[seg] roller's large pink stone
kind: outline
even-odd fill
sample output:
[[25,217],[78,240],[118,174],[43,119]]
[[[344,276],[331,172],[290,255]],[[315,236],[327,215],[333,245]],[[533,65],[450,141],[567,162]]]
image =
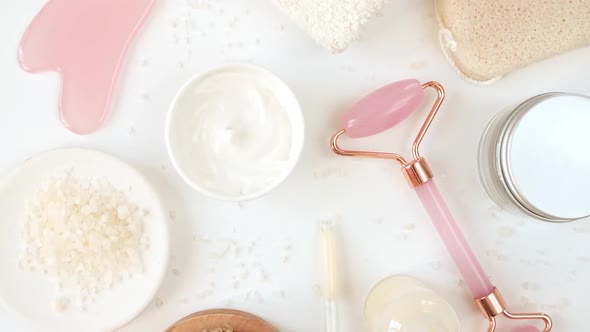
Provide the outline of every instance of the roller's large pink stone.
[[397,82],[387,85],[369,94],[352,106],[352,108],[344,115],[343,122],[343,127],[346,131],[347,135],[353,138],[369,136],[379,133],[392,127],[404,120],[409,115],[421,104],[424,98],[424,91],[419,81],[412,79]]

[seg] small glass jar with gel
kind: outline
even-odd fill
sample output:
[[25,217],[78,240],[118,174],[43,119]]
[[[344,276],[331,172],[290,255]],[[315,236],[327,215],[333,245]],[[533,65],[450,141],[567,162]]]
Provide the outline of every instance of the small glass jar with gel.
[[302,149],[304,136],[303,116],[298,102],[291,90],[277,77],[264,69],[249,65],[228,65],[196,76],[187,83],[176,96],[169,111],[166,126],[166,139],[168,151],[173,164],[180,175],[194,189],[213,198],[231,201],[240,201],[254,199],[268,192],[280,184],[294,168]]
[[459,318],[448,302],[421,282],[411,277],[400,275],[395,275],[382,280],[372,288],[365,302],[365,317],[370,325],[372,332],[423,332],[427,331],[438,332],[460,332]]
[[488,125],[481,139],[479,151],[479,167],[481,180],[490,197],[500,206],[517,214],[528,215],[540,220],[554,222],[567,222],[582,219],[590,216],[590,132],[590,97],[580,95],[556,92],[539,95],[526,100],[515,109],[496,115]]

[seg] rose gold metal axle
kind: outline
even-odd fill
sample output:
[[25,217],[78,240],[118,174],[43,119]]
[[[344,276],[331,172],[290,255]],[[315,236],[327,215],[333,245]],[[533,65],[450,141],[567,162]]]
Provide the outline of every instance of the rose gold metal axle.
[[549,332],[552,328],[552,321],[550,317],[543,313],[512,313],[507,310],[507,306],[498,289],[494,288],[493,292],[483,298],[475,299],[476,305],[485,318],[489,320],[488,332],[495,332],[497,323],[495,318],[501,315],[509,319],[516,320],[540,320],[544,322],[544,327],[543,332]]

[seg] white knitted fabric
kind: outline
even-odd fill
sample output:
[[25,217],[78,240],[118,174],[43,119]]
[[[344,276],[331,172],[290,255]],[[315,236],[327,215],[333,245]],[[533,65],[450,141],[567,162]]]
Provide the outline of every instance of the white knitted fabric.
[[386,0],[273,0],[278,7],[279,7],[288,15],[317,42],[335,53],[340,52],[347,48],[351,42],[355,40],[359,37],[362,26],[368,22],[376,14],[380,12]]

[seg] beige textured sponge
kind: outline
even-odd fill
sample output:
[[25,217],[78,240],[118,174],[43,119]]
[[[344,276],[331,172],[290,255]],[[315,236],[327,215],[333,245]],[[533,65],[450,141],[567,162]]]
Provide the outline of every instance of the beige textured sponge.
[[516,69],[548,57],[590,44],[590,0],[437,0],[437,12],[441,26],[440,39],[443,51],[451,62],[466,78],[481,83],[490,82]]

